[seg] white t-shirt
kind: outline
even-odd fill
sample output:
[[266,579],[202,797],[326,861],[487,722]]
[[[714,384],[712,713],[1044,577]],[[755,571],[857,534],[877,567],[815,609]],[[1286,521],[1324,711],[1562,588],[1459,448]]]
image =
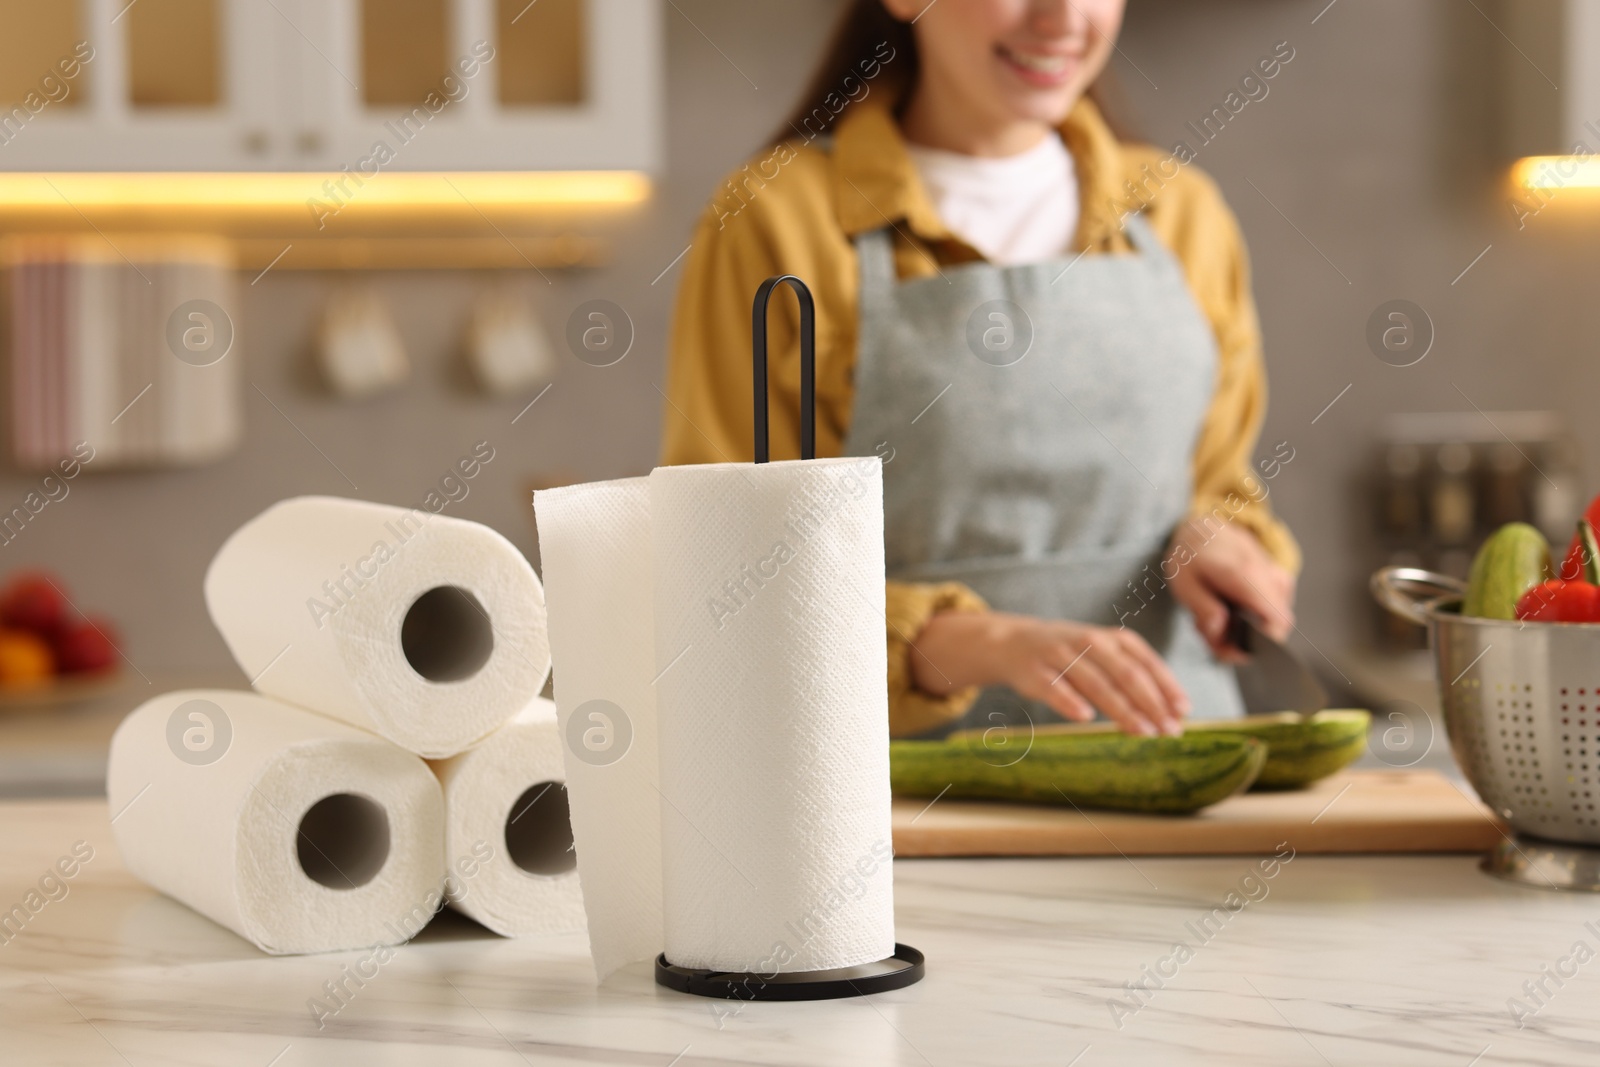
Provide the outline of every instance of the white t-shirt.
[[940,219],[955,234],[994,263],[1004,265],[1034,263],[1068,254],[1079,216],[1078,190],[1072,155],[1054,131],[1034,147],[1016,155],[995,158],[978,157],[908,144],[911,159]]

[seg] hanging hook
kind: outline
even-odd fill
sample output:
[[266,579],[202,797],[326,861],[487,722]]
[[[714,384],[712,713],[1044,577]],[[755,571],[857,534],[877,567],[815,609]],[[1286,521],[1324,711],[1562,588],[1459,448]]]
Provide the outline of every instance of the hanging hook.
[[752,350],[754,397],[754,454],[756,463],[769,462],[767,383],[767,311],[772,292],[779,284],[786,283],[793,289],[799,302],[800,314],[801,391],[800,396],[800,450],[802,459],[815,459],[815,355],[814,351],[815,309],[812,294],[803,281],[793,275],[771,276],[760,285],[754,300],[752,314]]

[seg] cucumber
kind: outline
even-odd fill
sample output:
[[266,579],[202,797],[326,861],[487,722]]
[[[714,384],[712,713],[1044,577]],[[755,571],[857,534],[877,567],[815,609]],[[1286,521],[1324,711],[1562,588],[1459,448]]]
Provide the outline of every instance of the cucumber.
[[1265,763],[1268,748],[1252,737],[1222,734],[1178,737],[1135,737],[1114,733],[1063,735],[1018,733],[1014,748],[1009,737],[996,737],[992,732],[971,734],[940,741],[892,741],[889,747],[892,791],[903,795],[970,797],[1035,802],[1126,811],[1181,814],[1193,812],[1250,787]]
[[[1336,772],[1358,759],[1365,749],[1371,713],[1360,709],[1328,709],[1306,717],[1293,711],[1238,719],[1189,721],[1182,741],[1207,735],[1254,738],[1268,747],[1265,762],[1251,788],[1279,790],[1301,788]],[[1121,736],[1112,722],[1083,723],[1052,723],[1035,727],[976,729],[954,733],[946,740],[988,745],[994,752],[1012,744],[1015,752],[1026,746],[1030,736],[1035,740]]]
[[1500,528],[1486,540],[1476,555],[1470,569],[1468,587],[1461,609],[1462,615],[1507,620],[1514,619],[1517,601],[1531,588],[1554,577],[1548,542],[1538,530],[1526,523],[1510,523]]
[[1269,716],[1254,716],[1243,719],[1193,722],[1186,727],[1186,736],[1195,736],[1199,733],[1256,738],[1267,746],[1268,752],[1264,767],[1254,783],[1254,789],[1297,789],[1335,773],[1358,759],[1366,748],[1371,713],[1358,709],[1329,709],[1305,717],[1292,712]]

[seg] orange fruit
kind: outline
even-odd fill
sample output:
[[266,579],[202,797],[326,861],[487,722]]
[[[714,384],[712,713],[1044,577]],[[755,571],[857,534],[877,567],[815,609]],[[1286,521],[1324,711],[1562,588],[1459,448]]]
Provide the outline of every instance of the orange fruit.
[[0,688],[16,689],[32,687],[48,683],[55,672],[54,657],[48,644],[38,636],[23,630],[5,629],[0,631]]

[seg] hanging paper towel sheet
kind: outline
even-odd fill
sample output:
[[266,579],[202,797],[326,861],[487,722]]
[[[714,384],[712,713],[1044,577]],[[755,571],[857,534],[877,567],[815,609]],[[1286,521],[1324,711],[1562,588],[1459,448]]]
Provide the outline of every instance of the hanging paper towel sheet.
[[321,952],[401,943],[415,934],[444,902],[444,809],[439,784],[423,761],[386,741],[333,720],[247,692],[191,689],[146,700],[119,727],[111,743],[107,782],[112,831],[129,872],[273,954]]
[[661,828],[653,653],[654,633],[649,487],[645,477],[544,490],[535,494],[541,560],[550,621],[551,662],[560,664],[555,690],[575,845],[594,965],[601,979],[628,962],[651,958],[662,950]]
[[[673,965],[758,973],[791,973],[857,965],[889,957],[894,948],[887,717],[881,464],[876,458],[658,468],[645,480],[540,492],[536,500],[556,657],[555,694],[563,719],[580,870],[600,977],[621,961],[602,943],[635,960],[663,950]],[[605,869],[636,868],[639,885],[650,887],[652,845],[660,854],[662,928],[659,942],[633,917],[590,895]],[[575,745],[571,719],[606,710],[599,699],[621,708],[632,728],[632,745],[608,780],[582,771],[594,758]],[[659,798],[658,837],[650,841],[649,805],[630,806],[616,786],[626,780],[637,797],[648,782]],[[606,678],[628,678],[630,705],[606,692]],[[642,718],[660,731],[655,753],[642,748]],[[653,593],[647,607],[638,588],[647,561]],[[638,636],[648,615],[654,640]],[[654,698],[638,684],[651,678]]]
[[470,747],[527,705],[542,689],[550,667],[542,584],[520,552],[503,536],[480,524],[411,509],[330,497],[301,497],[279,502],[240,527],[219,550],[205,577],[205,596],[210,615],[239,665],[258,691],[367,729],[427,758],[445,758]]

